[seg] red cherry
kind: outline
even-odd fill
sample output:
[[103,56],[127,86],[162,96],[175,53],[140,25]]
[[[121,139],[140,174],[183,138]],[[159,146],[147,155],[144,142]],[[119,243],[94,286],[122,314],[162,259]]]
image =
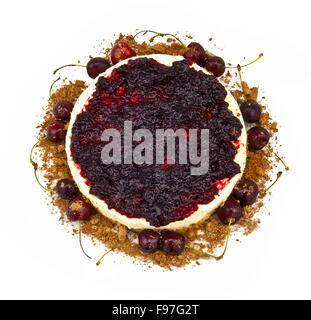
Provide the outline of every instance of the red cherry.
[[56,119],[65,120],[69,120],[70,118],[71,112],[73,108],[73,105],[69,102],[65,101],[61,101],[61,102],[56,103],[53,108],[53,112]]
[[259,190],[257,185],[252,181],[247,179],[243,179],[245,180],[240,181],[234,189],[232,194],[235,198],[239,200],[242,206],[246,205],[250,205],[254,203],[255,202],[258,195]]
[[237,201],[230,197],[226,200],[224,204],[218,211],[218,216],[222,223],[227,224],[228,224],[231,217],[232,221],[231,224],[235,224],[242,216],[242,209],[240,205]]
[[128,43],[124,41],[120,41],[112,48],[111,55],[111,60],[113,64],[116,64],[121,61],[132,57],[136,56],[136,54],[134,50],[130,47]]
[[215,76],[218,77],[222,75],[225,71],[225,64],[224,60],[220,57],[216,56],[210,56],[212,57],[208,57],[205,61],[204,67],[209,71]]
[[252,150],[260,150],[266,146],[268,144],[270,136],[268,132],[265,128],[261,127],[252,127],[252,128],[248,130],[248,140],[249,148]]
[[78,220],[82,221],[89,220],[93,210],[92,209],[91,205],[84,200],[82,196],[77,196],[70,201],[67,208],[67,212],[66,213],[69,220],[74,221],[78,221]]
[[161,249],[166,253],[170,255],[177,255],[181,254],[184,250],[185,246],[185,237],[182,235],[176,232],[172,231],[167,231],[162,234],[160,245]]
[[261,106],[255,101],[251,100],[247,100],[240,105],[240,108],[243,118],[246,122],[253,123],[258,122],[260,118],[261,114]]
[[106,59],[100,57],[96,57],[91,59],[90,59],[86,67],[87,68],[87,72],[90,77],[94,79],[100,74],[107,70],[111,65],[110,64]]
[[206,55],[204,48],[203,48],[199,43],[193,42],[188,45],[188,47],[189,49],[185,52],[183,56],[190,61],[198,64],[199,65],[203,65]]
[[142,252],[147,253],[151,253],[155,252],[158,248],[160,237],[159,233],[156,232],[150,229],[146,229],[141,232],[140,233],[138,239],[139,237],[139,247]]
[[47,136],[50,141],[54,142],[58,142],[64,139],[66,135],[66,131],[65,126],[66,128],[66,123],[63,121],[59,120],[55,120],[50,123],[47,128]]
[[56,189],[59,196],[63,199],[71,199],[77,194],[79,190],[75,183],[70,179],[62,179],[57,182]]

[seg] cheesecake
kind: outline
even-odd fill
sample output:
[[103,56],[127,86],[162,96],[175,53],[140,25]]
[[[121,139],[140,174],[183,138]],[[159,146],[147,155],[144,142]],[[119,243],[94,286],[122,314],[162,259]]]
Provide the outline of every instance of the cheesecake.
[[[174,230],[183,229],[208,219],[215,211],[230,195],[234,187],[240,179],[244,171],[246,159],[246,135],[245,126],[237,102],[223,84],[206,70],[180,56],[153,54],[154,55],[132,57],[113,66],[98,76],[80,96],[73,109],[66,137],[66,149],[68,164],[74,180],[81,192],[99,212],[113,221],[135,230],[148,229],[169,229]],[[102,151],[110,141],[103,140],[103,133],[106,129],[119,131],[122,143],[120,154],[124,156],[125,144],[125,136],[124,123],[132,123],[132,132],[145,129],[155,135],[156,130],[181,129],[185,130],[188,139],[190,131],[195,129],[199,132],[208,129],[209,133],[209,162],[208,171],[200,175],[193,175],[191,169],[199,166],[191,163],[172,163],[166,157],[164,163],[104,163],[102,159]],[[130,141],[134,148],[144,142],[137,140]],[[156,155],[156,141],[151,148]],[[176,143],[176,159],[178,160],[178,144]]]

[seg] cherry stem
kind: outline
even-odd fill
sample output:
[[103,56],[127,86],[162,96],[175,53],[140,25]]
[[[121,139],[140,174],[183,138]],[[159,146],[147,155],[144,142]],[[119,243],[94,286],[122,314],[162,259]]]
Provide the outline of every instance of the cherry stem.
[[237,65],[238,72],[241,84],[241,88],[244,96],[244,100],[247,101],[246,94],[245,94],[243,82],[241,72],[241,66],[239,65]]
[[52,89],[55,83],[60,80],[60,77],[54,81],[50,87],[49,92],[50,100],[53,104],[54,103],[52,97]]
[[36,167],[34,167],[34,171],[35,177],[39,185],[45,190],[49,192],[53,192],[55,193],[58,191],[51,189],[49,189],[42,185],[39,180],[37,175],[37,171]]
[[32,157],[33,151],[36,146],[47,138],[47,136],[44,136],[44,137],[40,139],[35,143],[31,149],[30,154],[30,162],[32,166],[33,164],[35,177],[39,185],[45,190],[51,192],[58,192],[55,190],[49,189],[42,185],[39,180],[37,174],[38,164],[35,162],[34,162]]
[[277,182],[280,177],[281,177],[282,173],[280,170],[277,174],[277,178],[276,179],[268,188],[264,189],[263,193],[265,193]]
[[260,59],[263,55],[263,53],[260,53],[258,57],[256,59],[249,63],[245,65],[241,66],[237,65],[238,66],[226,66],[226,68],[239,68],[239,67],[241,68],[246,67],[254,63]]
[[53,70],[53,74],[57,74],[55,73],[62,69],[66,67],[72,66],[83,67],[87,67],[85,65],[73,64],[67,64],[69,65],[65,65],[59,68],[54,71]]
[[110,252],[114,250],[112,249],[109,250],[103,254],[103,256],[97,261],[96,265],[98,266],[101,262],[101,260]]
[[174,35],[170,33],[160,33],[155,31],[149,30],[141,30],[143,31],[139,31],[136,35],[135,33],[134,38],[138,35],[142,33],[146,33],[145,34],[149,32],[154,33],[155,33],[155,37],[154,35],[150,40],[152,39],[151,43],[156,37],[171,36],[179,42],[185,49],[189,49],[179,38]]
[[81,237],[82,239],[81,235],[82,231],[80,230],[82,229],[81,226],[81,222],[79,219],[79,241],[81,249],[84,254],[87,258],[92,259],[85,251],[83,247]]
[[35,167],[37,167],[37,163],[34,162],[32,158],[32,154],[34,149],[36,146],[47,138],[47,136],[44,136],[44,137],[38,140],[32,147],[30,153],[30,163]]
[[275,158],[276,156],[278,160],[279,159],[284,166],[286,171],[290,170],[289,169],[289,168],[282,159],[276,152],[275,153],[269,145],[268,148],[270,151],[271,152],[275,155]]
[[202,251],[188,246],[185,246],[185,248],[191,249],[204,255],[206,255],[213,258],[217,261],[223,258],[226,252],[229,238],[230,232],[230,228],[232,220],[232,218],[229,219],[229,220],[227,236],[225,246],[223,253],[219,256],[215,256],[213,255]]

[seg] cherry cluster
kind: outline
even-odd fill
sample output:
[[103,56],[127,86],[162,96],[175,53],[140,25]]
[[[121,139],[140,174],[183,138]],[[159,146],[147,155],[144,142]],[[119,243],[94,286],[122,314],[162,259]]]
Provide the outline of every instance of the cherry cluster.
[[[248,141],[249,149],[254,151],[256,150],[260,150],[266,146],[269,142],[270,136],[268,132],[265,128],[259,126],[255,126],[248,130]],[[240,109],[244,120],[249,123],[255,123],[260,120],[261,112],[261,106],[255,101],[251,100],[247,100],[240,104]]]
[[142,252],[147,253],[152,253],[158,250],[162,250],[166,253],[170,255],[179,255],[184,251],[185,247],[185,237],[177,232],[171,231],[166,231],[159,233],[150,229],[146,229],[140,232],[138,239],[139,239],[139,247]]
[[185,52],[183,56],[190,61],[195,63],[209,71],[215,76],[218,77],[222,75],[224,73],[225,69],[225,63],[223,59],[221,57],[208,55],[205,50],[201,44],[195,42],[191,42],[187,47],[188,47],[187,51]]

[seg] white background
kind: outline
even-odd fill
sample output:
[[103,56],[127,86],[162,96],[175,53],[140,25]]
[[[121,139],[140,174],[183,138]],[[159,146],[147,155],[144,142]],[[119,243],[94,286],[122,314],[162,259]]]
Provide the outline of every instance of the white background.
[[[1,160],[0,281],[0,298],[31,298],[160,299],[240,299],[311,298],[310,290],[311,282],[310,236],[311,230],[310,182],[310,77],[311,73],[310,50],[310,1],[182,1],[90,1],[55,1],[7,1],[2,4],[0,24],[1,30],[1,67],[0,71],[1,91],[0,116]],[[84,59],[98,42],[114,33],[148,28],[166,32],[190,33],[207,48],[222,55],[225,60],[236,64],[256,57],[261,52],[265,53],[263,59],[243,72],[247,80],[263,89],[275,118],[282,125],[279,137],[283,146],[281,152],[286,158],[291,170],[282,177],[274,189],[272,199],[268,207],[271,215],[265,216],[259,229],[240,243],[230,242],[226,257],[221,261],[205,261],[198,267],[165,272],[156,267],[146,271],[120,255],[112,253],[107,256],[100,267],[83,256],[80,250],[77,237],[72,237],[47,208],[44,194],[36,183],[29,162],[29,151],[34,141],[35,125],[48,95],[48,89],[53,78],[51,72],[58,66]],[[97,258],[105,251],[105,247],[92,247],[85,241],[89,254]],[[209,47],[208,37],[213,37],[221,51]]]

